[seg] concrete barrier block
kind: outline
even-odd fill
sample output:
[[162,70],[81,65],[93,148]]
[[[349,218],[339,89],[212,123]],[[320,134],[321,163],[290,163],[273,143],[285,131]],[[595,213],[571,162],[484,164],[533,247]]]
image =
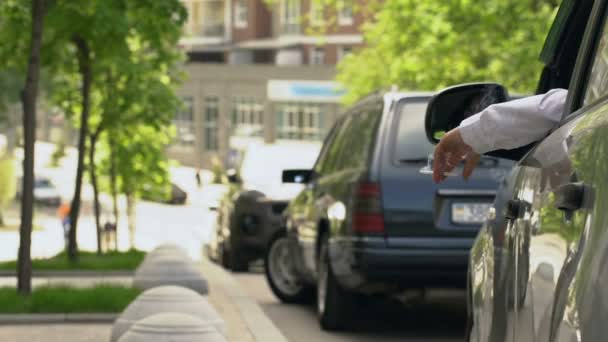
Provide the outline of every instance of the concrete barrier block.
[[196,317],[209,324],[215,327],[222,335],[227,336],[224,322],[207,299],[191,289],[177,286],[162,286],[147,290],[136,298],[124,311],[115,322],[112,331],[111,342],[117,341],[133,324],[140,320],[158,313],[169,312],[187,314]]
[[176,313],[163,313],[150,316],[134,324],[117,342],[227,342],[226,338],[220,333],[216,329],[213,325],[208,324],[196,317],[184,314]]
[[145,290],[155,287],[167,285],[173,285],[187,287],[201,294],[208,294],[209,291],[207,282],[203,277],[199,269],[195,263],[178,256],[166,256],[150,260],[149,262],[144,263],[136,270],[133,283],[135,287]]

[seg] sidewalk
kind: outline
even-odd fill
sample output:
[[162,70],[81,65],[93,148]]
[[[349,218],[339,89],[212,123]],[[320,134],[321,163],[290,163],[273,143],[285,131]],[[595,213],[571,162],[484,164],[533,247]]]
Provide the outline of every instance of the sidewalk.
[[207,258],[203,257],[201,261],[201,267],[203,274],[207,279],[210,286],[209,300],[226,322],[228,330],[228,340],[238,342],[286,342],[287,340],[280,331],[265,314],[257,302],[239,285],[231,274],[217,265],[210,262]]
[[[231,273],[212,263],[205,258],[201,259],[201,271],[209,283],[210,289],[209,300],[226,323],[229,342],[286,342],[287,340],[265,314],[258,304],[236,280]],[[53,315],[27,315],[0,318],[0,341],[23,342],[53,342],[57,341],[76,342],[103,342],[108,341],[112,327],[111,320],[113,315],[97,315],[97,321],[94,315],[83,315],[82,319],[77,315],[51,314]],[[34,277],[34,285],[69,283],[73,286],[91,286],[96,283],[103,282],[110,282],[116,284],[130,285],[132,277]],[[0,278],[0,286],[6,286],[15,281],[14,278]]]

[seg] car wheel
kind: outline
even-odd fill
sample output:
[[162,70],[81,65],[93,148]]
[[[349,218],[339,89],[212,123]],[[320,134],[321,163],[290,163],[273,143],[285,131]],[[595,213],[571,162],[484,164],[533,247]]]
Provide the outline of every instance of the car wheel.
[[271,240],[266,250],[264,266],[266,279],[272,291],[282,302],[289,303],[306,303],[310,301],[312,296],[312,288],[303,283],[298,277],[295,271],[289,255],[288,242],[287,238],[284,233],[276,234]]
[[356,298],[353,294],[342,288],[336,279],[331,267],[329,259],[329,254],[328,235],[322,237],[318,260],[317,299],[317,309],[320,325],[323,330],[334,331],[346,330],[351,328],[354,318],[355,304]]

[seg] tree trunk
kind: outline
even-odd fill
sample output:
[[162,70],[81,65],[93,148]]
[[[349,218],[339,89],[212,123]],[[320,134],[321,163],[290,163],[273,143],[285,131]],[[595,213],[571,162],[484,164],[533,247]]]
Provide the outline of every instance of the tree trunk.
[[18,253],[17,274],[18,280],[17,289],[20,294],[31,294],[31,238],[33,215],[34,154],[35,150],[36,115],[36,106],[38,91],[40,67],[40,59],[43,29],[44,10],[45,0],[32,0],[32,31],[30,52],[25,85],[21,95],[23,110],[24,149],[22,193],[20,239],[20,244]]
[[0,210],[0,227],[4,227],[5,224],[4,219],[2,212],[2,210]]
[[135,205],[136,207],[136,199],[133,193],[126,193],[127,203],[128,226],[129,232],[129,248],[134,250],[135,246],[135,240],[136,210]]
[[78,257],[77,236],[77,226],[81,202],[81,192],[83,175],[86,140],[88,133],[88,120],[90,108],[90,91],[92,80],[92,76],[90,52],[87,42],[81,37],[75,36],[72,41],[77,47],[79,70],[82,77],[82,86],[81,90],[82,102],[82,106],[78,147],[78,159],[74,194],[70,210],[70,227],[68,243],[68,256],[71,262],[76,261]]
[[89,172],[93,189],[94,195],[94,210],[96,230],[97,240],[97,254],[100,255],[102,254],[102,229],[100,221],[100,212],[99,193],[96,170],[95,161],[94,162],[96,144],[100,133],[101,133],[101,129],[99,128],[90,136],[89,157]]
[[109,137],[110,157],[110,180],[113,205],[114,222],[116,225],[115,246],[118,247],[117,235],[118,237],[118,223],[119,219],[118,200],[117,175],[115,160],[115,150],[113,138]]

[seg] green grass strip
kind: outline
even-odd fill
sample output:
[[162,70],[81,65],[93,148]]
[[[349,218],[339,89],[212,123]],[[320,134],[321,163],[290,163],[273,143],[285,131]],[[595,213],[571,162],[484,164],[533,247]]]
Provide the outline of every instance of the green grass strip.
[[[46,259],[33,259],[32,264],[33,270],[81,270],[118,271],[122,270],[127,271],[134,270],[143,260],[145,256],[145,252],[134,250],[130,250],[125,252],[108,252],[98,256],[95,252],[79,252],[79,258],[77,262],[73,263],[69,261],[65,252],[63,252],[53,257]],[[0,270],[16,270],[16,261],[0,262]]]
[[133,301],[139,294],[140,290],[128,287],[111,285],[99,285],[89,288],[77,288],[66,286],[47,286],[34,288],[31,296],[23,296],[18,294],[15,288],[11,287],[0,287],[0,313],[6,314],[19,313],[119,313],[123,311],[129,303]]

